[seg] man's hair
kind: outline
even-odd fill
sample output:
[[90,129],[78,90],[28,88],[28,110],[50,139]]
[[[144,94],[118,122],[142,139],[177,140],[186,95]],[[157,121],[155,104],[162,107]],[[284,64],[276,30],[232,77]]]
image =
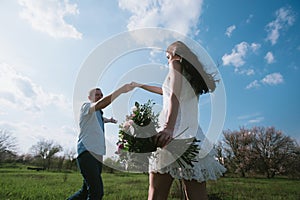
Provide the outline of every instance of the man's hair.
[[99,88],[94,88],[89,91],[89,96],[92,96],[95,92],[95,91],[99,90],[97,91],[101,91],[101,89]]

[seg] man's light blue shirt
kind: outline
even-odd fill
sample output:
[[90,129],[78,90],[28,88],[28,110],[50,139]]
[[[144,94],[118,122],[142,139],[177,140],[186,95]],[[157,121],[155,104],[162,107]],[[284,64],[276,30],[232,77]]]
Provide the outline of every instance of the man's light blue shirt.
[[106,151],[104,132],[104,128],[103,113],[102,111],[89,112],[91,104],[92,103],[84,103],[81,108],[80,113],[80,118],[79,123],[80,131],[78,139],[77,147],[77,151],[78,155],[79,155],[85,151],[89,151],[94,153],[98,155],[105,155]]

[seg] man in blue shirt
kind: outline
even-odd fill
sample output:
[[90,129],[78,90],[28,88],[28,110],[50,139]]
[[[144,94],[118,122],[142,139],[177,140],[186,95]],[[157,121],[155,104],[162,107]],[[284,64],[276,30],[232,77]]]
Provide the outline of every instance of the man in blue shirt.
[[83,185],[81,189],[70,197],[67,199],[72,200],[97,200],[102,199],[104,194],[103,189],[103,184],[101,175],[102,169],[102,163],[103,157],[106,153],[105,139],[104,134],[104,123],[108,122],[115,123],[117,122],[113,118],[109,119],[103,117],[102,109],[109,105],[116,98],[123,93],[130,91],[134,88],[132,84],[125,84],[111,94],[103,98],[103,94],[99,88],[92,89],[89,93],[88,99],[91,101],[85,103],[81,106],[79,123],[80,131],[77,144],[77,151],[78,155],[77,160],[77,164],[83,177]]

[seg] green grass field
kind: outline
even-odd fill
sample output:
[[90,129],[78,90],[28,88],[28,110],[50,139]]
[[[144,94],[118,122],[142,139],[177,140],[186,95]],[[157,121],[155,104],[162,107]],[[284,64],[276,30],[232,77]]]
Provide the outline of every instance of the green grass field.
[[[77,172],[68,173],[40,171],[39,172],[28,170],[24,168],[0,168],[0,200],[56,200],[65,199],[79,189],[82,183],[81,175]],[[263,200],[261,199],[272,200],[280,199],[289,200],[300,200],[300,181],[283,178],[268,179],[262,178],[234,178],[224,177],[216,181],[211,181],[207,183],[208,191],[210,199],[222,199],[226,200],[237,199],[252,199]],[[104,199],[109,200],[140,200],[147,199],[148,177],[146,174],[137,174],[116,172],[115,174],[103,173],[103,178],[105,189],[105,195]],[[179,181],[175,181],[172,186],[169,199],[180,199]]]

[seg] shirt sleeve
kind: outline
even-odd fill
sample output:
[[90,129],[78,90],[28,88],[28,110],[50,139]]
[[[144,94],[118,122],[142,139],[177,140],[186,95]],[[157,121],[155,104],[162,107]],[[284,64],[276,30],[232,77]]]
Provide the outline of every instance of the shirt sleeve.
[[89,114],[89,110],[91,105],[91,103],[84,103],[81,108],[81,113],[82,115],[86,115]]

